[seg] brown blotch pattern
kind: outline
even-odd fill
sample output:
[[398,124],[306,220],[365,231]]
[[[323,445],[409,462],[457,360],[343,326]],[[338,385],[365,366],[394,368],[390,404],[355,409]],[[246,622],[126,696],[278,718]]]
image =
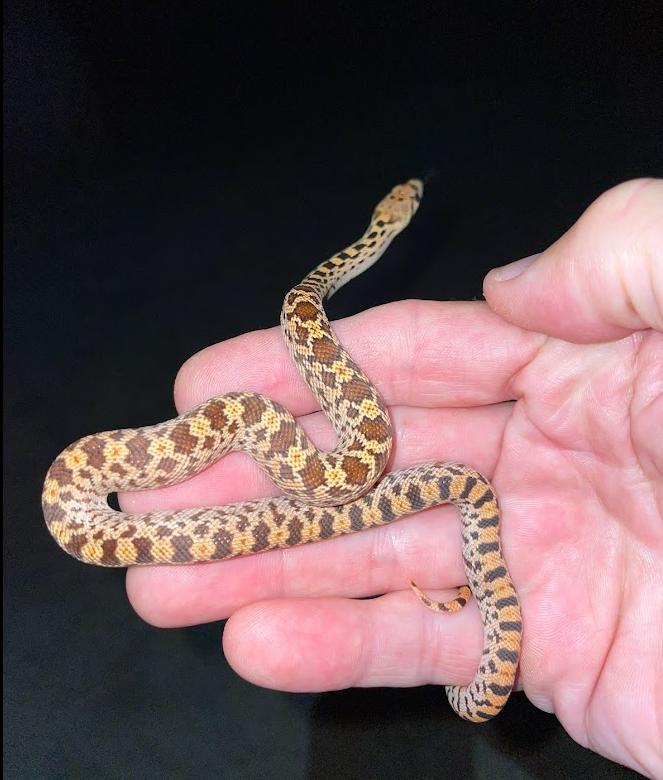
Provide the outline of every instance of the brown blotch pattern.
[[80,449],[87,455],[87,464],[94,469],[101,469],[106,460],[104,453],[105,442],[98,436],[93,436],[84,441]]
[[385,421],[378,417],[379,418],[371,419],[366,418],[362,420],[359,429],[366,439],[378,442],[380,442],[386,439],[390,436],[390,428]]
[[298,302],[294,308],[293,315],[298,318],[303,322],[315,320],[319,317],[319,308],[309,301],[303,299]]
[[199,438],[191,434],[188,422],[182,422],[174,427],[171,438],[175,444],[174,451],[179,454],[186,455],[191,454],[199,444]]
[[370,387],[367,386],[366,383],[359,379],[355,378],[345,384],[343,390],[343,396],[350,401],[357,404],[361,403],[364,400],[372,399],[374,395]]
[[324,365],[330,366],[339,359],[341,353],[339,348],[332,339],[326,336],[323,336],[313,342],[312,348],[315,359]]
[[248,426],[252,426],[259,423],[265,410],[265,405],[262,399],[250,396],[244,400],[242,415],[243,422]]
[[346,480],[351,484],[360,485],[365,484],[368,473],[368,466],[358,458],[353,456],[344,456],[342,461],[344,470],[346,474]]
[[306,464],[300,473],[304,484],[310,489],[319,487],[325,484],[325,474],[323,466],[318,459],[310,455],[306,460]]
[[152,455],[148,451],[150,443],[150,439],[141,432],[138,432],[126,441],[126,446],[129,451],[129,455],[125,461],[136,469],[142,470],[149,464],[152,459]]
[[201,412],[204,417],[208,419],[210,426],[213,430],[220,431],[224,429],[228,423],[227,416],[224,410],[224,405],[222,401],[216,401],[218,402],[213,402],[206,406]]

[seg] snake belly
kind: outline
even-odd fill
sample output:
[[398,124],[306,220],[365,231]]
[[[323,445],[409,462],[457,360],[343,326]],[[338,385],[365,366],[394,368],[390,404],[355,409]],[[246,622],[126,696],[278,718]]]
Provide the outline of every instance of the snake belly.
[[[344,284],[376,262],[417,211],[424,185],[414,178],[394,188],[376,207],[364,236],[319,265],[286,295],[280,322],[291,357],[336,431],[338,442],[333,452],[318,451],[286,408],[263,396],[252,392],[234,392],[208,401],[174,419],[149,427],[110,431],[87,436],[68,446],[53,462],[44,481],[42,504],[46,524],[54,539],[66,552],[85,563],[109,567],[157,564],[184,564],[225,559],[314,542],[382,525],[435,506],[452,502],[461,515],[464,566],[469,586],[461,588],[458,597],[448,602],[435,602],[411,583],[415,593],[428,608],[451,613],[465,605],[470,591],[477,601],[484,625],[484,648],[475,677],[467,686],[445,686],[451,707],[464,719],[480,723],[500,713],[513,688],[519,659],[522,627],[518,598],[501,552],[497,498],[490,484],[481,474],[460,463],[427,463],[381,477],[392,447],[392,428],[387,408],[379,393],[335,337],[322,303]],[[281,490],[283,496],[223,506],[131,515],[109,507],[108,494],[177,484],[200,472],[228,452],[240,450],[250,454]]]

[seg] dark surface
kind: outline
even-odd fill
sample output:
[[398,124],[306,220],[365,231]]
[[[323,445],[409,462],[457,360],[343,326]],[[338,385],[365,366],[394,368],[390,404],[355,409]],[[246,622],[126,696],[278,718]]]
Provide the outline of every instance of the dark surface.
[[516,695],[500,718],[477,729],[452,714],[440,689],[368,690],[297,696],[258,689],[238,679],[219,654],[220,625],[169,631],[148,627],[132,611],[124,595],[123,572],[84,567],[60,551],[45,531],[39,505],[42,478],[55,455],[76,437],[99,430],[147,424],[173,416],[172,382],[179,365],[196,350],[241,332],[276,323],[283,293],[317,262],[360,234],[375,201],[397,181],[435,169],[417,220],[378,266],[343,290],[328,308],[333,319],[398,298],[480,298],[482,277],[489,268],[540,250],[565,230],[600,192],[626,178],[661,173],[660,4],[629,4],[630,12],[552,3],[488,5],[460,11],[430,3],[397,15],[387,6],[355,15],[352,4],[338,4],[332,14],[302,3],[273,13],[173,3],[21,3],[6,7],[5,243],[6,272],[5,663],[6,777],[510,777],[623,777],[631,774],[575,745],[555,720]]

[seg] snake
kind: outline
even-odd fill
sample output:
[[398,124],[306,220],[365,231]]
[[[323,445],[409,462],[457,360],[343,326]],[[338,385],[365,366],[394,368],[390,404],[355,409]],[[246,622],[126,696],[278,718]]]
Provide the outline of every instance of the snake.
[[[474,596],[483,621],[483,650],[475,677],[466,685],[445,685],[450,706],[464,720],[481,723],[500,713],[513,690],[519,661],[522,632],[521,606],[501,550],[499,502],[489,480],[471,467],[456,462],[428,462],[383,475],[392,448],[393,432],[388,408],[375,387],[336,338],[322,304],[342,286],[374,264],[417,212],[423,193],[423,182],[415,178],[395,186],[376,206],[363,237],[320,264],[286,294],[281,311],[281,328],[290,356],[338,435],[334,451],[319,451],[286,408],[259,393],[238,391],[212,398],[176,418],[151,426],[103,432],[81,438],[61,451],[48,470],[43,487],[42,506],[47,529],[63,550],[83,563],[108,567],[217,561],[321,541],[383,525],[442,504],[454,504],[460,515],[464,570],[468,584],[459,587],[455,599],[436,601],[410,580],[409,585],[424,606],[436,612],[455,613]],[[232,450],[248,453],[280,489],[282,495],[229,505],[132,514],[113,509],[108,500],[111,494],[177,484],[200,472]]]

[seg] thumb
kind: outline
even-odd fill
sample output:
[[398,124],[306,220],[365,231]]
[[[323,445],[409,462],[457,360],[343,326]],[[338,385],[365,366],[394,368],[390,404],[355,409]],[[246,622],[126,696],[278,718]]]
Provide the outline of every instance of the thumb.
[[663,331],[663,179],[637,179],[620,184],[601,195],[560,239],[543,252],[491,271],[484,280],[484,294],[489,306],[505,319],[521,327],[574,342],[586,343],[619,339],[635,331],[651,328]]

